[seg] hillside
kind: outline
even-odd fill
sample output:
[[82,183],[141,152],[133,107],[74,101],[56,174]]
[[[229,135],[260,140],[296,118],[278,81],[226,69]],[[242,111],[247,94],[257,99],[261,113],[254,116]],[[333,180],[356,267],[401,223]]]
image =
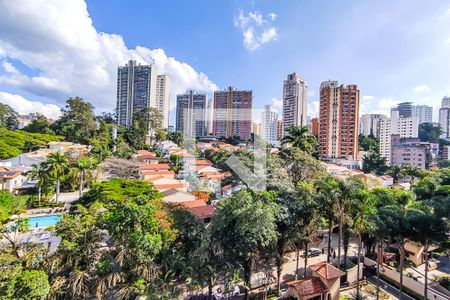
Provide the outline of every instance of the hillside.
[[38,148],[47,148],[48,142],[53,141],[60,141],[64,138],[60,136],[49,135],[45,134],[31,133],[20,130],[16,130],[12,131],[6,129],[0,128],[0,159],[5,159],[19,155],[22,153]]

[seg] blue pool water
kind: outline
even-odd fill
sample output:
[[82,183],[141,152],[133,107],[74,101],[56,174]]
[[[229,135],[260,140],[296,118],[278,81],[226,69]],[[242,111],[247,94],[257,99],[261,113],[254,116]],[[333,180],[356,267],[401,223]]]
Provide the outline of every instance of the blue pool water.
[[51,216],[46,216],[30,217],[29,220],[29,227],[30,229],[38,227],[46,227],[56,225],[59,221],[61,217],[60,215],[49,215]]

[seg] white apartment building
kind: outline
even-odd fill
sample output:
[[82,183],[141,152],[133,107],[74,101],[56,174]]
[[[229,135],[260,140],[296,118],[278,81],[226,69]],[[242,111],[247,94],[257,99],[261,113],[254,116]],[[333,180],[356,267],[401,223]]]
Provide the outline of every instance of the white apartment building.
[[296,126],[306,126],[307,122],[307,84],[303,77],[297,73],[293,73],[288,75],[287,79],[283,82],[283,135],[289,127]]
[[261,114],[261,138],[265,140],[268,144],[278,145],[277,128],[278,114],[270,105],[266,105],[263,112]]
[[441,102],[441,107],[439,111],[439,123],[443,131],[442,135],[441,133],[441,138],[446,138],[450,137],[450,97],[444,97]]
[[432,121],[432,115],[433,109],[431,106],[423,105],[416,105],[412,107],[412,117],[416,117],[418,125],[425,123],[431,123]]
[[385,118],[380,120],[380,156],[386,158],[387,164],[390,165],[392,160],[391,153],[391,138],[392,134],[399,134],[401,138],[418,138],[418,125],[417,118],[413,117],[399,117],[398,111],[391,111],[391,118]]
[[156,86],[156,97],[155,106],[161,114],[163,118],[162,119],[162,128],[168,129],[169,123],[169,110],[170,106],[169,87],[169,79],[167,75],[157,75]]
[[361,116],[360,115],[359,124],[359,134],[361,134],[367,136],[372,135],[377,138],[379,138],[380,134],[380,120],[386,118],[387,118],[387,116],[380,114],[365,114]]

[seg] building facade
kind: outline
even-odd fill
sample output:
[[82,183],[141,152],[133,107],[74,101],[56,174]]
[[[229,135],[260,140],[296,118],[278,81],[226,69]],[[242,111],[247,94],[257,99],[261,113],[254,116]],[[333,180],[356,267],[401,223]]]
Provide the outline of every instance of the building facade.
[[263,139],[268,143],[274,145],[278,145],[277,124],[278,118],[278,114],[270,105],[266,105],[263,112],[261,114],[261,138]]
[[306,126],[307,122],[307,84],[303,77],[297,73],[293,73],[288,75],[286,80],[284,80],[283,87],[283,133],[285,133],[289,127],[296,126]]
[[253,96],[251,90],[238,90],[232,87],[229,87],[223,91],[214,91],[214,98],[213,129],[213,135],[217,137],[222,137],[239,136],[242,140],[246,140],[250,138],[252,130],[252,112]]
[[377,138],[379,138],[380,134],[380,120],[386,118],[387,118],[387,116],[380,114],[365,114],[361,116],[360,115],[359,124],[359,134],[367,136],[372,135]]
[[311,121],[311,134],[315,136],[317,138],[319,135],[319,119],[317,118],[312,118]]
[[158,110],[162,116],[162,128],[168,129],[169,124],[169,110],[170,106],[169,87],[169,79],[167,75],[157,75],[156,86],[156,97],[155,106]]
[[279,142],[282,139],[283,135],[283,122],[282,120],[278,120],[277,123],[277,135]]
[[156,107],[156,92],[157,78],[156,67],[153,65],[146,65],[136,64],[136,61],[130,60],[126,65],[118,68],[117,89],[117,105],[116,112],[118,125],[127,126],[127,127],[131,126],[133,114],[134,112],[145,108]]
[[416,118],[417,120],[418,125],[425,123],[431,123],[432,121],[432,117],[433,109],[431,106],[423,105],[416,105],[412,107],[412,117]]
[[184,94],[177,95],[176,122],[176,131],[183,132],[185,136],[194,137],[202,137],[206,135],[206,128],[207,130],[206,121],[206,103],[207,99],[206,94],[199,94],[194,91],[190,90]]
[[450,97],[444,97],[441,102],[441,107],[439,111],[439,123],[441,127],[442,131],[441,138],[446,138],[450,137]]
[[429,158],[431,157],[430,148],[430,144],[421,142],[419,138],[401,138],[399,134],[393,134],[391,137],[391,165],[403,165],[408,164],[412,166],[423,170],[428,169],[429,165]]
[[321,159],[326,160],[335,159],[356,160],[358,156],[358,122],[360,92],[356,85],[341,85],[336,81],[326,81],[321,83],[320,92],[320,111],[319,142],[319,155]]

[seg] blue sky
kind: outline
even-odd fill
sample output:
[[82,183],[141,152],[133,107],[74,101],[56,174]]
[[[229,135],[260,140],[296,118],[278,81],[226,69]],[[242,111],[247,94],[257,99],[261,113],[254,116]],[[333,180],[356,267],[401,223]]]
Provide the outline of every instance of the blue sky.
[[210,92],[217,88],[222,89],[229,85],[254,91],[255,107],[279,102],[282,91],[282,82],[288,73],[297,72],[304,76],[309,85],[309,115],[317,114],[319,84],[324,80],[333,79],[345,84],[356,83],[361,89],[361,113],[380,112],[387,113],[390,107],[401,101],[411,101],[435,106],[434,120],[442,97],[450,94],[450,2],[437,0],[430,3],[417,0],[379,1],[137,1],[65,0],[31,1],[19,0],[13,1],[0,0],[0,101],[18,106],[24,111],[34,109],[53,115],[69,95],[79,95],[95,104],[97,111],[113,110],[115,106],[115,74],[117,65],[131,58],[143,61],[155,60],[158,69],[167,73],[174,79],[171,91],[173,108],[176,93],[191,88]]

